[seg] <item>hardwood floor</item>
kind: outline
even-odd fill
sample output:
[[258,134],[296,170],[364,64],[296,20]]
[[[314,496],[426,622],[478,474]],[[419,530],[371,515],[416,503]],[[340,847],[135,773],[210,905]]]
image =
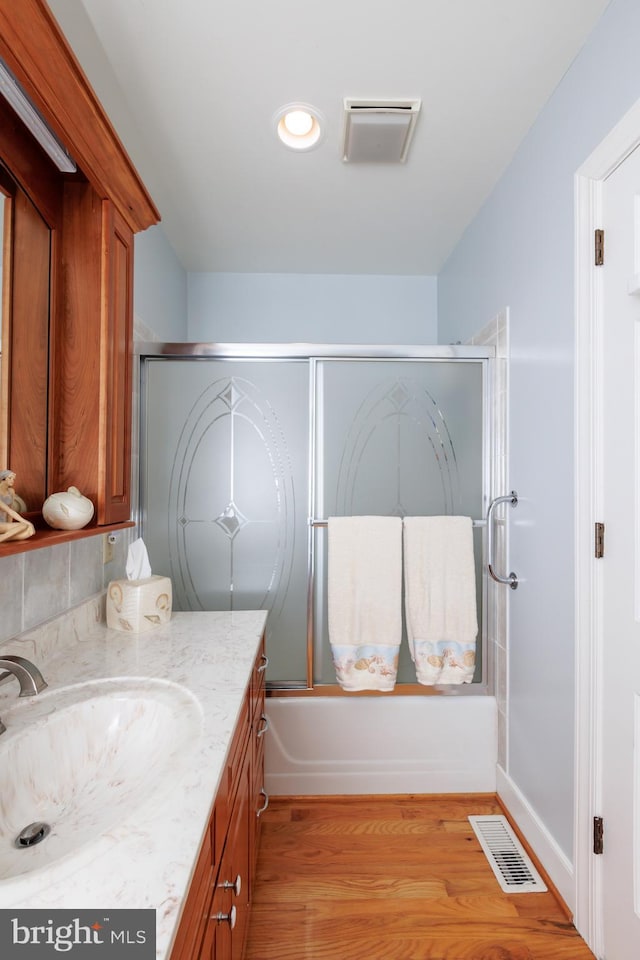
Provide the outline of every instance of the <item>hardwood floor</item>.
[[593,960],[593,955],[572,926],[565,909],[552,893],[503,894],[466,818],[470,814],[503,813],[494,796],[449,795],[428,797],[274,798],[265,813],[245,960]]

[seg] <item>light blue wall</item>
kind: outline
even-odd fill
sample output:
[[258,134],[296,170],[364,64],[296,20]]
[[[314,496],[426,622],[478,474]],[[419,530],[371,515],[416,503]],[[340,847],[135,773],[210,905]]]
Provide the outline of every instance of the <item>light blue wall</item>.
[[522,586],[510,596],[510,687],[508,773],[568,857],[572,857],[574,732],[573,388],[574,362],[574,173],[640,94],[640,4],[635,0],[614,0],[527,137],[507,171],[439,275],[439,329],[441,341],[465,340],[507,304],[511,311],[510,454],[511,486],[519,492],[520,504],[511,515],[511,567],[520,575]]
[[425,344],[437,342],[437,279],[430,276],[318,275],[189,273],[188,278],[188,340],[204,342],[269,342],[404,343]]
[[187,275],[159,224],[135,236],[134,263],[134,311],[136,320],[140,321],[154,333],[155,339],[168,342],[187,340]]

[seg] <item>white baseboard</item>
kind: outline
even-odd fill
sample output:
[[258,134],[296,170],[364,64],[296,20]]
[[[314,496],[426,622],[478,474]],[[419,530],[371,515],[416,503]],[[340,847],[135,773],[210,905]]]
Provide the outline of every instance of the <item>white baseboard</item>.
[[553,838],[517,786],[506,773],[501,766],[497,765],[496,777],[497,787],[497,794],[531,847],[539,861],[568,907],[573,912],[575,908],[576,895],[574,870],[570,861]]

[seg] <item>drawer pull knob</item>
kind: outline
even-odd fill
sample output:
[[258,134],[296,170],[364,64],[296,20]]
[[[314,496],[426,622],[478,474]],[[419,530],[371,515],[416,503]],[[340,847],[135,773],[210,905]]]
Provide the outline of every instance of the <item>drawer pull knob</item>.
[[269,664],[269,658],[265,654],[261,654],[262,664],[257,668],[257,672],[260,673],[264,672],[267,668]]
[[215,919],[218,924],[222,922],[228,922],[231,929],[234,929],[235,925],[236,925],[237,913],[235,905],[232,906],[228,914],[219,912],[211,918]]
[[241,874],[237,874],[235,881],[225,881],[221,883],[217,885],[225,890],[229,889],[233,890],[235,896],[239,896],[242,888]]
[[269,796],[263,787],[260,791],[260,795],[264,797],[265,799],[263,806],[257,811],[256,816],[260,817],[262,813],[264,813],[268,807],[269,803]]
[[264,726],[257,730],[257,739],[261,738],[269,729],[270,725],[268,717],[263,713],[260,718],[260,722],[264,722]]

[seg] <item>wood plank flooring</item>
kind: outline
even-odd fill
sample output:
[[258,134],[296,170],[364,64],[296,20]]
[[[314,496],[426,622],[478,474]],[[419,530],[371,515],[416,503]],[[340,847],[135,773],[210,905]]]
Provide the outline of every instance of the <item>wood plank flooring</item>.
[[469,814],[503,813],[495,797],[484,795],[410,797],[274,798],[265,813],[245,960],[593,960],[593,956],[567,917],[566,910],[551,892],[531,894],[503,894],[467,820]]

